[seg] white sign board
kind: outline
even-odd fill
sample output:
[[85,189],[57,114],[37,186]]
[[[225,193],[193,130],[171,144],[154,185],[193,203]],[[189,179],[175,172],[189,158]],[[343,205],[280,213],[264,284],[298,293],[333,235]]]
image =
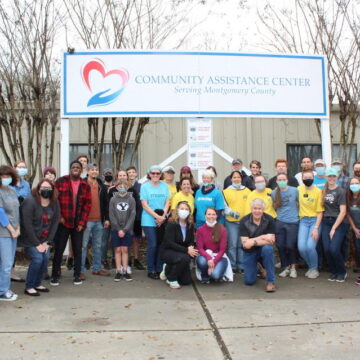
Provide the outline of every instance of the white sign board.
[[212,132],[212,120],[208,118],[195,118],[193,119],[188,119],[187,122],[188,151],[188,159],[187,163],[193,170],[197,170],[206,169],[208,166],[213,164],[213,155]]
[[69,53],[63,53],[63,64],[61,108],[63,118],[78,117],[95,117],[124,116],[137,117],[141,116],[162,117],[204,116],[219,117],[265,117],[328,118],[328,102],[325,58],[321,56],[231,53],[211,52],[129,51],[113,50]]

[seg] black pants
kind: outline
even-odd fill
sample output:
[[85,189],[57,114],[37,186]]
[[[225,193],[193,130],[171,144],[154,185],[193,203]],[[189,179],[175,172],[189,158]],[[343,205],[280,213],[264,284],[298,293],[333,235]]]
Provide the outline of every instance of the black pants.
[[166,276],[169,281],[178,281],[180,285],[189,285],[191,282],[191,278],[190,265],[191,257],[186,253],[179,252],[172,250],[165,250],[163,254],[162,259],[166,264],[165,273]]
[[52,271],[52,277],[58,278],[59,277],[63,254],[69,237],[70,235],[74,257],[74,277],[79,276],[81,271],[81,261],[82,247],[83,231],[78,232],[74,229],[67,228],[63,225],[59,224],[54,240],[54,251]]

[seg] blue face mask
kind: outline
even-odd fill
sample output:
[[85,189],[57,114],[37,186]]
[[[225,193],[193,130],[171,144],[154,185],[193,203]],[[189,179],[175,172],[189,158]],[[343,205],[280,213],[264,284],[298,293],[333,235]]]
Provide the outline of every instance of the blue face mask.
[[338,165],[335,165],[331,167],[336,170],[338,174],[339,176],[342,170],[342,167]]
[[324,176],[325,174],[325,167],[317,167],[316,170],[317,175],[320,176]]
[[360,191],[360,184],[351,184],[350,186],[350,190],[354,193],[356,193]]
[[257,190],[264,190],[266,186],[265,182],[261,182],[263,183],[255,183],[255,186]]
[[16,169],[17,171],[19,176],[22,177],[26,175],[27,175],[28,171],[28,169],[26,168],[18,168]]
[[2,178],[1,181],[2,185],[5,186],[9,186],[11,184],[12,180],[12,178],[10,177],[8,178]]
[[236,188],[239,188],[243,185],[241,183],[239,184],[232,183],[232,186]]
[[210,183],[204,183],[204,186],[212,186],[215,184],[212,182]]
[[287,187],[288,182],[286,181],[278,181],[277,183],[280,189],[283,189]]

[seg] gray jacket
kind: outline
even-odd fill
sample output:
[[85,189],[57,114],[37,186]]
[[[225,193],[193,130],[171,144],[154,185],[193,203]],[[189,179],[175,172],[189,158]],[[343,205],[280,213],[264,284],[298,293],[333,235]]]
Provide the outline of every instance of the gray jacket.
[[135,218],[136,214],[136,204],[134,199],[131,194],[127,193],[124,197],[119,196],[121,195],[116,195],[111,198],[109,206],[109,216],[112,230],[117,231],[121,230],[126,233],[132,231]]
[[[43,214],[43,210],[41,205],[32,195],[24,200],[22,204],[20,209],[21,215],[21,234],[19,240],[19,245],[26,247],[35,247],[41,244],[40,237],[42,232],[43,220],[42,218]],[[60,208],[57,200],[51,207],[53,212],[49,225],[49,232],[45,242],[52,244],[59,223],[60,217]]]

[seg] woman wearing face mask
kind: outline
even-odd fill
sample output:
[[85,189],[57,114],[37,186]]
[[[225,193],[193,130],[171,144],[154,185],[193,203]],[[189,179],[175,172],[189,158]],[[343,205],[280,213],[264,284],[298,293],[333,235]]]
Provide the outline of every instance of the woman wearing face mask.
[[301,256],[307,264],[309,269],[304,275],[310,279],[314,279],[319,276],[318,267],[318,256],[316,248],[320,233],[320,225],[322,220],[324,208],[322,202],[322,191],[313,185],[314,177],[312,170],[306,170],[302,175],[303,185],[298,187],[299,195],[299,215],[300,219],[298,237],[298,248]]
[[282,270],[279,275],[281,277],[285,277],[289,276],[292,278],[297,278],[296,263],[296,247],[299,224],[298,207],[298,189],[294,187],[288,186],[288,177],[286,173],[279,173],[276,178],[277,187],[272,192],[273,206],[277,213],[276,224],[275,222],[276,236],[276,244],[278,248],[281,262]]
[[214,180],[215,174],[210,170],[205,170],[202,176],[203,184],[201,188],[197,191],[195,197],[196,219],[196,229],[203,225],[206,221],[205,216],[206,209],[209,207],[214,207],[217,212],[217,218],[221,219],[222,212],[224,209],[224,200],[222,194],[219,190],[215,188]]
[[16,192],[18,196],[20,204],[21,204],[23,200],[29,196],[30,196],[30,187],[29,183],[23,178],[28,174],[28,170],[25,161],[21,160],[20,160],[16,162],[14,167],[17,172],[19,176],[19,178],[16,184],[17,185],[11,186]]
[[3,165],[4,166],[0,166],[0,245],[0,301],[13,301],[17,299],[17,295],[10,290],[10,277],[15,255],[17,243],[17,238],[20,234],[20,227],[19,222],[20,218],[19,213],[19,204],[18,197],[14,189],[9,186],[14,185],[18,182],[18,173],[11,167]]
[[[356,263],[357,267],[353,272],[360,272],[359,268],[360,266],[360,179],[356,176],[350,180],[350,184],[346,194],[347,200],[347,207],[348,215],[347,217],[355,236],[354,243],[355,241],[356,255]],[[360,275],[355,282],[356,285],[360,286]]]
[[41,292],[50,292],[47,288],[41,285],[44,275],[47,271],[50,250],[60,219],[60,209],[57,197],[57,192],[53,183],[46,179],[42,179],[39,183],[32,191],[32,196],[25,199],[21,207],[22,220],[21,223],[21,236],[19,240],[30,260],[26,281],[25,294],[31,296],[39,296]]
[[225,203],[225,210],[224,212],[226,216],[225,221],[225,225],[228,235],[228,247],[227,254],[234,272],[243,271],[243,251],[240,236],[240,220],[245,214],[246,205],[248,196],[251,192],[249,189],[242,185],[242,176],[240,171],[236,170],[231,173],[230,177],[232,184],[227,188],[223,192]]
[[201,275],[201,282],[204,284],[209,284],[211,278],[216,281],[223,279],[225,273],[228,265],[228,260],[224,257],[227,247],[227,232],[224,226],[218,223],[217,222],[217,213],[215,207],[209,207],[205,213],[206,223],[199,228],[198,229],[196,235],[196,242],[198,249],[199,255],[196,259],[196,263]]
[[178,203],[171,218],[166,226],[164,241],[161,246],[161,256],[164,263],[163,270],[160,275],[160,280],[167,280],[167,282],[172,289],[178,289],[184,285],[189,285],[191,281],[190,260],[198,255],[198,251],[195,249],[194,238],[194,222],[191,213],[191,208],[187,202],[182,201]]
[[331,276],[327,279],[330,281],[344,282],[347,275],[346,273],[345,262],[342,252],[342,248],[347,228],[343,220],[346,216],[346,191],[336,184],[338,170],[331,168],[326,171],[327,182],[323,191],[323,196],[322,198],[325,209],[323,217],[321,237],[323,246],[329,267],[331,271]]
[[124,179],[119,179],[117,186],[117,194],[111,198],[109,206],[109,215],[112,233],[112,245],[114,249],[115,256],[116,270],[114,281],[118,282],[122,279],[128,281],[132,280],[131,274],[128,270],[128,249],[131,245],[132,239],[131,233],[132,231],[136,213],[136,202],[128,191],[128,181]]
[[175,194],[173,200],[172,199],[171,209],[172,211],[176,209],[177,205],[181,202],[187,202],[189,205],[191,210],[191,214],[193,214],[194,210],[194,198],[192,194],[191,183],[189,179],[185,178],[184,178],[180,180],[180,191]]
[[248,196],[247,199],[245,214],[246,215],[251,213],[251,202],[255,199],[261,199],[264,201],[266,206],[264,212],[276,219],[277,214],[273,207],[273,204],[271,194],[272,190],[266,187],[267,183],[266,178],[262,175],[257,175],[254,180],[255,188]]

